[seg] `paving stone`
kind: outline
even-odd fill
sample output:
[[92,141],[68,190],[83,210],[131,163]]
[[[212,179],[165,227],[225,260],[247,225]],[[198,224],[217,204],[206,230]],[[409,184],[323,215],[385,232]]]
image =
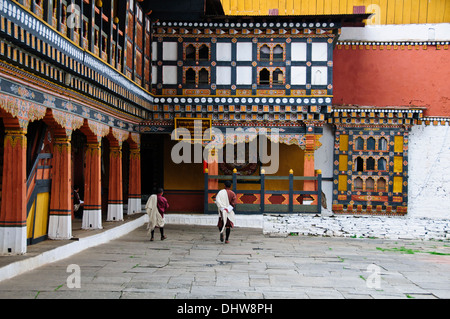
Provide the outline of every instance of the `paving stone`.
[[[0,283],[0,298],[52,299],[57,298],[162,299],[231,299],[242,298],[261,299],[265,298],[284,299],[315,298],[378,299],[413,298],[417,299],[450,298],[450,257],[431,253],[450,254],[448,242],[434,242],[407,240],[370,239],[317,237],[300,235],[283,238],[274,238],[263,234],[261,229],[233,228],[230,244],[219,243],[216,227],[212,226],[182,226],[168,224],[166,228],[169,238],[164,241],[149,242],[144,226],[118,239],[86,250],[63,260],[48,264]],[[67,281],[72,272],[67,272],[67,266],[73,264],[80,266],[81,288],[68,288]],[[380,287],[371,289],[371,276],[378,276]],[[377,267],[378,273],[370,272],[371,266]],[[408,249],[415,252],[409,254],[405,253]]]

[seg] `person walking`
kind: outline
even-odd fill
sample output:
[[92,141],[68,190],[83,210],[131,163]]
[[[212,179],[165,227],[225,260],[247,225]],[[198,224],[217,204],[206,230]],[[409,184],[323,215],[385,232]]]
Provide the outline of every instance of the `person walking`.
[[157,194],[151,195],[147,202],[145,207],[147,213],[149,217],[148,230],[151,234],[150,242],[154,240],[154,230],[157,226],[160,230],[161,240],[164,240],[168,237],[164,235],[164,224],[165,226],[164,213],[168,210],[169,206],[167,199],[163,195],[163,189],[158,187]]
[[216,204],[218,208],[219,219],[217,227],[218,226],[220,233],[220,241],[223,242],[224,240],[224,229],[225,231],[225,243],[228,245],[231,228],[233,228],[235,221],[235,215],[234,211],[236,203],[236,195],[231,189],[231,181],[225,181],[225,188],[219,191],[216,196]]
[[84,203],[81,199],[79,192],[79,187],[77,186],[74,187],[73,195],[74,213],[75,218],[80,219],[82,219],[83,215],[83,203]]

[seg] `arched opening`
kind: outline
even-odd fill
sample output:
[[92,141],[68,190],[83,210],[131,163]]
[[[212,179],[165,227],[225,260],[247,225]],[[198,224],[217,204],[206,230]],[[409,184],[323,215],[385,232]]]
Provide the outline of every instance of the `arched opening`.
[[209,50],[208,46],[204,44],[199,49],[199,60],[201,60],[205,61],[209,60]]
[[270,71],[265,68],[264,68],[260,71],[259,76],[259,84],[263,85],[266,84],[270,84]]
[[263,45],[260,49],[260,61],[270,61],[270,49],[267,45]]
[[284,51],[281,45],[276,45],[273,50],[273,61],[278,61],[276,62],[284,61]]
[[375,183],[373,178],[372,177],[368,177],[370,178],[367,178],[366,183],[366,191],[373,191],[375,190],[374,186],[375,188]]
[[186,84],[195,84],[195,79],[196,75],[195,71],[191,68],[190,68],[186,70],[185,78],[186,82]]
[[130,156],[130,147],[128,142],[124,141],[122,145],[122,185],[123,204],[126,204],[128,201],[129,179]]
[[27,130],[27,176],[29,176],[30,172],[38,156],[42,149],[44,142],[47,129],[47,125],[42,121],[35,121],[29,123]]
[[386,180],[382,177],[377,180],[377,191],[380,192],[384,192],[388,191],[386,189]]
[[196,53],[195,47],[192,45],[188,45],[185,52],[186,54],[186,60],[191,61],[195,61],[195,57]]
[[[27,245],[31,245],[46,239],[48,234],[48,226],[50,210],[50,204],[51,182],[52,177],[51,173],[53,152],[52,137],[50,130],[46,123],[42,120],[29,122],[26,135],[26,148],[27,152],[26,157],[26,176],[27,180],[26,185],[27,192],[30,196],[26,199],[27,211],[27,217],[26,221],[27,231]],[[15,194],[18,190],[14,190]]]
[[378,166],[379,167],[377,167],[379,171],[386,171],[387,169],[387,165],[386,167],[387,162],[385,158],[379,158],[377,162]]
[[371,171],[375,170],[375,159],[373,157],[369,157],[366,162],[366,169],[367,171]]
[[[74,190],[78,187],[78,194],[80,199],[84,201],[85,197],[84,191],[85,182],[84,178],[85,174],[85,154],[86,150],[87,138],[80,130],[73,130],[71,140],[72,173],[72,189]],[[76,218],[81,220],[83,213],[83,205],[81,205],[77,212],[73,212]],[[81,227],[81,225],[77,225],[77,229]]]
[[361,171],[361,173],[364,169],[364,162],[362,158],[361,157],[357,157],[355,161],[355,171],[357,172]]
[[364,139],[362,137],[358,137],[355,142],[355,150],[363,150],[364,148]]
[[202,68],[199,72],[199,84],[209,84],[209,71],[204,68]]
[[362,191],[363,189],[363,181],[361,177],[356,177],[354,180],[354,184],[353,186],[355,191]]
[[381,137],[378,141],[378,150],[384,151],[387,150],[387,140],[383,137]]
[[284,78],[283,73],[281,69],[278,68],[273,71],[273,84],[283,85],[282,84],[284,83]]
[[373,137],[369,137],[367,140],[367,150],[375,150],[375,139]]

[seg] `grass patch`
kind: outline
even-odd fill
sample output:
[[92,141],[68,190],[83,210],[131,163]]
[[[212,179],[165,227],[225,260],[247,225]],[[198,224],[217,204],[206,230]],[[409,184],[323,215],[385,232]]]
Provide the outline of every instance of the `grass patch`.
[[449,253],[443,253],[432,251],[424,251],[416,250],[402,246],[401,247],[387,248],[376,247],[376,249],[384,252],[385,251],[401,252],[404,253],[409,254],[422,253],[426,253],[434,255],[437,255],[446,256],[450,255]]
[[415,250],[408,248],[406,248],[403,246],[399,248],[398,247],[390,248],[386,248],[376,247],[376,249],[385,252],[383,251],[387,251],[402,252],[408,254],[413,254],[417,252],[421,252],[419,250]]
[[58,290],[65,285],[62,284],[58,286],[53,290],[56,291]]

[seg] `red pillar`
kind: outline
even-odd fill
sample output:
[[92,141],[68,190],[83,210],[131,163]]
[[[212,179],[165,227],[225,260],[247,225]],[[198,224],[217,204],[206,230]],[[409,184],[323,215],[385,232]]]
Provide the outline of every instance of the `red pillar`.
[[118,221],[123,220],[123,195],[122,186],[123,182],[122,177],[122,147],[116,142],[111,142],[110,147],[109,177],[109,185],[108,206],[107,221]]
[[22,254],[26,253],[26,246],[27,228],[26,221],[27,217],[26,206],[27,202],[26,183],[27,178],[26,173],[26,150],[27,144],[26,133],[26,129],[20,127],[17,119],[9,118],[4,118],[5,129],[4,148],[3,173],[2,198],[0,216],[0,254]]
[[102,229],[101,196],[101,144],[96,137],[94,141],[88,141],[86,153],[85,183],[85,197],[83,213],[82,229]]
[[65,134],[60,136],[55,133],[55,137],[53,146],[52,177],[51,197],[49,222],[48,237],[51,239],[70,239],[72,236],[72,214],[71,214],[73,206],[71,197],[72,193],[71,184],[72,179],[71,158],[71,145],[70,138],[67,138]]
[[129,179],[129,183],[128,206],[128,215],[136,213],[140,213],[142,211],[141,196],[141,168],[140,145],[138,144],[130,144],[130,156]]

